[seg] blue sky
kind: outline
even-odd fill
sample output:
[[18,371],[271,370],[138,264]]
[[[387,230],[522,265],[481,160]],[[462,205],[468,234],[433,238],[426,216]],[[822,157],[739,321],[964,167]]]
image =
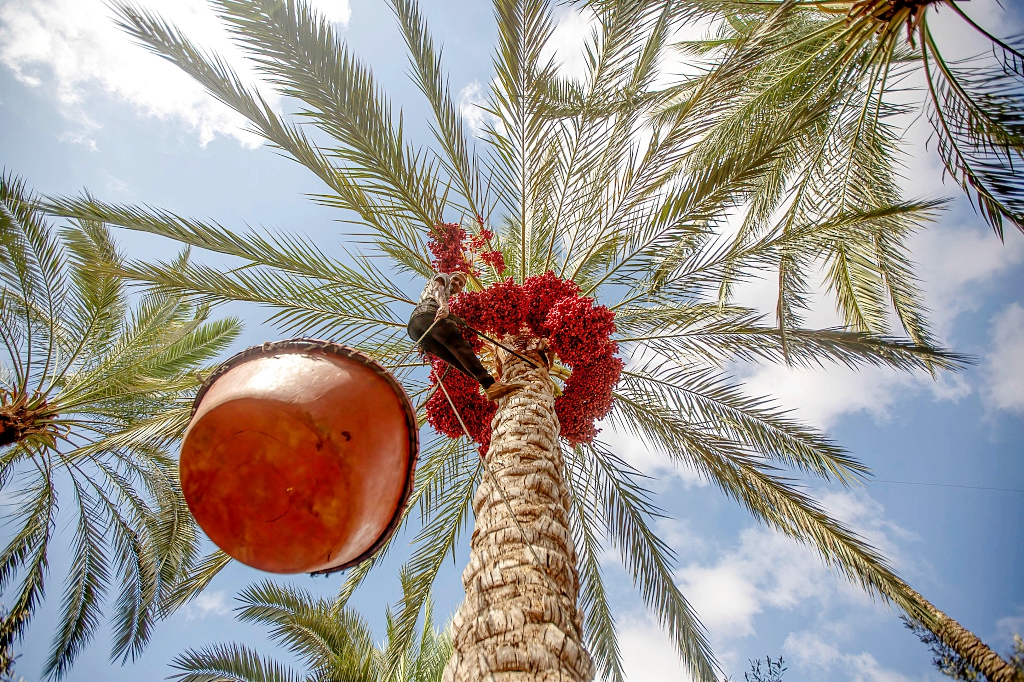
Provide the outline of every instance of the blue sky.
[[[1024,632],[1024,463],[1024,236],[1011,231],[1003,245],[960,198],[912,242],[936,326],[945,344],[978,360],[969,370],[937,380],[883,370],[851,371],[832,366],[813,371],[773,366],[732,367],[750,394],[771,395],[805,421],[823,428],[875,470],[876,480],[856,492],[812,486],[821,501],[882,548],[905,578],[934,603],[1001,651],[1009,648],[1012,632]],[[165,64],[132,45],[111,26],[99,0],[1,0],[0,5],[0,163],[43,193],[74,193],[86,186],[102,199],[151,204],[236,227],[246,224],[300,231],[332,249],[347,226],[303,196],[321,190],[316,178],[241,131],[238,119]],[[604,433],[623,455],[649,474],[667,516],[658,527],[678,555],[676,579],[703,619],[726,672],[741,679],[749,658],[784,655],[789,665],[786,680],[938,680],[926,651],[890,611],[822,567],[815,554],[756,525],[736,504],[662,456],[620,436]],[[200,599],[159,626],[152,645],[135,665],[109,664],[105,631],[80,659],[68,680],[156,680],[170,674],[168,662],[183,649],[231,639],[261,646],[262,633],[231,619],[232,597],[245,585],[269,576],[236,564],[224,572]],[[423,103],[405,76],[405,56],[388,9],[375,0],[318,0],[404,111],[409,134],[427,142]],[[423,2],[436,39],[442,42],[452,86],[467,114],[491,78],[490,53],[495,31],[488,3]],[[609,555],[607,566],[630,681],[685,680],[667,641],[644,611],[626,576]],[[959,196],[925,148],[927,128],[908,119],[906,189],[911,196]],[[22,647],[17,672],[35,681],[48,649],[67,556],[55,552],[48,598]],[[220,48],[227,42],[201,0],[146,0],[143,4],[165,13],[201,43]],[[380,628],[384,605],[398,597],[397,558],[388,559],[354,602]],[[587,18],[562,7],[553,46],[571,72]],[[972,0],[963,9],[1008,36],[1024,26],[1019,7],[1004,15],[993,0]],[[438,616],[450,616],[461,597],[460,568],[451,565],[438,581]],[[117,237],[129,256],[163,258],[172,252],[161,241],[119,231]],[[239,348],[281,335],[261,325],[262,311],[238,306],[248,325]],[[772,309],[771,283],[752,283],[739,293],[744,302]],[[278,577],[329,596],[341,578]],[[813,309],[810,322],[822,327],[836,322],[825,301]],[[943,37],[969,50],[971,39],[950,27]]]

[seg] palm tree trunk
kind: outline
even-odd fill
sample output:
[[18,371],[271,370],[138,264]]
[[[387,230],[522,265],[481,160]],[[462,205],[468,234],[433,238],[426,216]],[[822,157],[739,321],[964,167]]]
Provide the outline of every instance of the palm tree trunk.
[[921,621],[923,625],[933,632],[940,640],[983,675],[990,682],[1024,682],[1024,675],[1008,662],[996,653],[970,631],[938,609],[910,587],[905,585],[906,592],[920,603],[933,618],[934,624]]
[[[568,519],[568,497],[558,439],[559,425],[555,414],[553,387],[545,370],[532,367],[514,356],[500,351],[504,380],[528,381],[528,387],[501,400],[492,425],[493,434],[485,464],[487,469],[473,500],[476,523],[472,537],[470,561],[462,576],[466,597],[454,619],[454,653],[444,672],[443,682],[478,682],[483,680],[588,682],[595,675],[592,660],[583,647],[581,616],[577,607],[578,579],[575,550]],[[540,362],[537,340],[517,344]]]

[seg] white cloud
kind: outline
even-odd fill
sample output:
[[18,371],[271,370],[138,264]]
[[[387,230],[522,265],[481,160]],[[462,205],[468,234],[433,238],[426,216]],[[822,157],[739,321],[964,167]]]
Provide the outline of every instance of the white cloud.
[[[706,628],[718,661],[738,680],[747,664],[734,650],[736,641],[756,634],[756,616],[768,610],[794,611],[804,614],[818,614],[819,626],[812,633],[790,633],[784,649],[785,660],[802,668],[793,679],[808,680],[842,679],[857,682],[902,682],[905,678],[881,666],[870,653],[844,653],[839,649],[862,627],[875,619],[893,619],[891,611],[824,565],[817,552],[779,533],[758,526],[741,531],[737,545],[719,552],[710,562],[693,562],[675,572],[677,583]],[[620,621],[619,638],[628,681],[688,680],[665,633],[646,615],[628,615]],[[848,492],[815,491],[814,495],[829,511],[883,551],[897,567],[906,566],[898,547],[899,541],[913,538],[908,532],[885,518],[885,508],[864,491]],[[669,544],[684,543],[704,550],[704,539],[696,538],[685,523],[666,530],[676,538]],[[842,613],[845,620],[828,621],[828,613]],[[667,531],[659,526],[659,534]]]
[[[865,489],[846,491],[815,491],[813,497],[832,517],[844,523],[880,552],[900,574],[927,580],[931,575],[931,568],[914,552],[907,552],[902,549],[908,544],[920,540],[919,536],[890,520],[883,505],[872,497]],[[860,590],[844,582],[851,590]]]
[[713,565],[692,563],[677,572],[680,588],[715,641],[755,635],[754,617],[768,607],[789,610],[811,599],[828,600],[836,581],[823,566],[821,560],[809,549],[778,533],[761,528],[750,528],[741,533],[739,546],[720,555]]
[[[891,419],[894,408],[907,393],[930,391],[935,399],[958,400],[970,392],[970,388],[962,378],[954,375],[940,375],[938,382],[925,373],[910,374],[887,368],[866,366],[854,370],[838,363],[806,367],[761,362],[739,364],[733,369],[747,394],[753,396],[770,396],[781,407],[794,410],[794,417],[826,429],[834,425],[844,415],[866,413],[879,420]],[[777,298],[777,283],[772,274],[762,278],[749,280],[736,287],[735,294],[737,303],[767,313],[768,324],[773,324]],[[812,285],[803,326],[812,329],[825,329],[841,326],[842,322],[835,309],[833,300],[825,294],[828,288],[820,271]]]
[[[866,367],[856,370],[837,365],[808,368],[762,364],[741,366],[736,370],[749,395],[772,395],[783,407],[795,409],[796,416],[826,429],[844,415],[865,413],[881,421],[889,420],[902,400],[924,391],[935,399],[958,401],[974,390],[963,375],[944,373],[935,380],[923,373],[910,374],[889,369]],[[1024,263],[1024,240],[1011,233],[1004,245],[986,228],[939,225],[929,227],[913,238],[909,247],[919,265],[927,305],[939,339],[952,339],[957,317],[977,309],[993,289],[1003,285],[1003,276]],[[1024,328],[1019,309],[1010,307],[993,324],[994,347],[989,361],[999,360],[1005,368],[991,374],[988,395],[997,408],[1024,411]],[[749,283],[740,288],[740,303],[769,311],[775,304],[774,282],[762,280]],[[821,328],[838,324],[831,302],[817,294],[808,315],[808,326]]]
[[[1010,228],[1004,245],[970,208],[960,188],[944,177],[944,170],[933,141],[927,144],[933,133],[927,118],[918,115],[922,94],[908,80],[905,94],[914,109],[899,121],[908,127],[903,143],[907,165],[901,186],[909,197],[955,196],[954,205],[909,240],[908,249],[917,265],[926,304],[939,342],[956,347],[955,325],[960,315],[977,310],[992,292],[1003,286],[1007,274],[1024,263],[1024,240]],[[782,406],[795,408],[797,416],[827,429],[845,415],[863,413],[882,421],[890,418],[907,398],[927,391],[934,399],[958,401],[975,389],[964,376],[945,373],[936,381],[923,374],[910,375],[881,368],[866,368],[856,371],[833,365],[811,369],[761,365],[738,368],[749,394],[776,396]],[[935,19],[940,43],[962,57],[989,49],[985,39],[978,42],[974,31],[964,31],[962,20],[947,11],[940,11]],[[772,273],[763,279],[750,281],[737,288],[737,302],[767,312],[773,322],[777,296],[776,283]],[[813,328],[833,327],[841,323],[819,273],[806,317],[806,326]],[[1003,33],[1020,24],[1019,17],[1009,17],[995,0],[981,0],[967,9],[982,25],[997,26]]]
[[75,118],[77,118],[78,127],[77,130],[67,131],[58,136],[58,141],[74,144],[79,144],[85,146],[89,151],[94,152],[98,151],[98,147],[96,141],[93,137],[93,133],[103,127],[94,122],[82,112],[76,112]]
[[[128,104],[145,116],[180,120],[206,144],[217,134],[229,134],[251,147],[258,143],[254,137],[241,131],[243,119],[206,94],[201,87],[174,66],[137,46],[113,24],[110,11],[101,0],[11,0],[0,9],[0,59],[23,82],[29,85],[53,88],[64,115],[76,123],[76,130],[68,135],[69,140],[95,146],[91,136],[99,126],[87,115],[87,100],[100,90]],[[145,5],[178,25],[184,32],[199,43],[224,52],[230,47],[212,12],[202,0],[179,0],[160,2],[153,0]]]
[[498,119],[486,110],[487,103],[482,84],[474,80],[465,86],[460,92],[458,99],[458,107],[464,123],[471,134],[479,137],[482,136],[488,124],[494,125]]
[[618,626],[618,639],[624,667],[625,679],[629,682],[688,682],[692,679],[682,666],[677,652],[663,631],[652,620],[627,617]]
[[787,661],[801,669],[806,674],[798,679],[812,680],[816,679],[829,680],[840,678],[856,682],[910,682],[910,678],[885,668],[869,653],[865,652],[857,654],[843,653],[830,641],[817,632],[805,631],[797,633],[791,633],[784,642],[783,649]]
[[1003,286],[1003,276],[1024,262],[1024,240],[1018,234],[1008,234],[1004,245],[987,227],[977,226],[973,229],[966,225],[951,226],[943,224],[929,227],[911,239],[910,250],[919,264],[928,306],[932,311],[932,318],[941,337],[950,337],[956,316],[976,310],[992,290]]
[[704,538],[692,529],[688,519],[676,519],[671,517],[655,518],[654,526],[655,534],[667,544],[677,555],[691,556],[707,548],[707,544]]
[[827,365],[823,367],[789,367],[778,364],[746,365],[735,369],[746,394],[754,396],[770,396],[780,406],[793,412],[790,416],[825,430],[834,426],[841,417],[860,413],[867,414],[880,423],[886,423],[899,413],[899,405],[910,396],[925,394],[936,400],[956,402],[971,393],[972,388],[964,377],[954,374],[941,374],[935,379],[921,372],[911,374],[886,368],[866,366],[854,370],[841,365]]
[[[759,526],[742,531],[738,546],[720,553],[712,563],[692,563],[676,571],[680,589],[694,607],[713,640],[718,643],[755,634],[755,616],[767,609],[818,611],[836,601],[875,613],[885,613],[885,607],[872,601],[862,590],[828,569],[816,551],[777,532]],[[864,490],[851,492],[818,491],[814,495],[834,518],[841,520],[882,551],[899,570],[910,563],[899,550],[900,540],[914,539],[910,533],[885,518],[885,509]]]
[[1009,616],[999,619],[996,623],[996,628],[998,639],[1004,643],[1008,648],[1012,646],[1014,635],[1019,635],[1024,636],[1024,604],[1017,607],[1015,615]]
[[[974,389],[963,375],[944,373],[935,380],[923,373],[910,374],[889,369],[868,367],[852,370],[840,365],[807,368],[762,364],[741,366],[736,370],[749,395],[772,395],[783,407],[795,409],[796,416],[824,428],[831,427],[843,415],[865,413],[881,421],[891,418],[901,401],[912,395],[927,391],[934,399],[958,401]],[[937,225],[928,227],[910,241],[910,249],[919,265],[925,296],[938,337],[949,343],[958,317],[977,308],[993,288],[1002,287],[1002,276],[1024,263],[1024,240],[1012,233],[1003,244],[987,228]],[[775,284],[769,278],[746,283],[738,291],[738,302],[763,310],[773,310],[775,303]],[[839,322],[831,302],[819,293],[814,296],[807,317],[807,327],[816,328],[835,326]],[[1006,334],[1007,352],[1012,354],[1012,334]],[[1012,394],[1014,388],[1007,377],[1007,390]],[[819,284],[815,291],[825,291],[825,285]]]
[[103,173],[103,184],[107,191],[112,193],[123,194],[130,191],[130,186],[128,182],[116,176],[107,173]]
[[306,0],[308,4],[317,10],[320,14],[333,23],[339,24],[344,27],[349,25],[351,14],[351,9],[349,0]]
[[909,376],[872,368],[853,370],[840,366],[830,366],[824,369],[814,368],[788,367],[784,365],[747,365],[740,371],[746,394],[771,396],[788,409],[793,409],[796,417],[824,429],[831,427],[843,415],[865,412],[881,421],[890,418],[896,398],[896,389],[913,382]]
[[[991,52],[992,46],[989,40],[979,32],[968,28],[962,18],[949,9],[937,4],[928,14],[928,27],[944,55],[949,60],[965,58]],[[1017,3],[998,0],[975,0],[961,9],[976,22],[996,35],[1009,36],[1018,32],[1022,24],[1021,5]]]
[[762,611],[758,589],[745,570],[745,562],[738,557],[731,557],[712,567],[689,566],[682,571],[683,579],[682,589],[698,613],[702,623],[711,630],[722,635],[740,637],[754,634],[753,616]]
[[587,73],[587,62],[584,47],[597,21],[596,15],[589,9],[578,10],[567,5],[556,10],[554,16],[555,26],[549,39],[542,50],[540,61],[542,65],[552,58],[558,63],[561,76],[572,79],[583,79]]
[[650,447],[639,439],[629,434],[614,430],[607,422],[600,422],[597,427],[601,429],[599,440],[608,446],[611,451],[630,465],[647,476],[658,479],[663,486],[672,479],[676,479],[686,487],[709,485],[695,470],[674,461],[664,450]]
[[991,323],[992,333],[992,341],[986,359],[986,370],[987,386],[985,396],[987,403],[995,408],[1024,414],[1024,309],[1017,303],[1013,303],[993,318]]
[[[555,26],[548,41],[542,49],[540,60],[542,65],[552,58],[560,65],[561,76],[571,78],[582,78],[586,73],[586,64],[584,50],[584,44],[596,19],[592,11],[588,9],[580,11],[570,7],[562,7],[555,10],[554,17]],[[482,136],[487,126],[500,126],[500,120],[486,110],[487,100],[484,85],[475,80],[462,87],[457,99],[458,108],[469,133],[478,137]]]
[[[102,93],[127,104],[142,115],[181,122],[206,145],[217,135],[231,136],[247,147],[259,146],[260,139],[244,130],[244,119],[211,97],[193,80],[171,64],[136,45],[114,25],[110,11],[102,0],[9,0],[0,6],[0,62],[12,70],[18,80],[30,86],[52,88],[63,113],[76,127],[62,139],[95,148],[94,132],[101,126],[88,115],[89,101]],[[176,24],[193,41],[226,57],[245,79],[250,79],[253,71],[239,57],[239,50],[233,45],[205,0],[145,0],[139,4]],[[318,0],[314,3],[330,20],[347,24],[350,14],[348,0]],[[271,104],[277,99],[268,95]]]
[[198,595],[194,600],[187,604],[185,610],[186,620],[190,621],[197,620],[201,620],[210,617],[216,617],[223,616],[229,613],[226,593],[222,591],[206,591]]

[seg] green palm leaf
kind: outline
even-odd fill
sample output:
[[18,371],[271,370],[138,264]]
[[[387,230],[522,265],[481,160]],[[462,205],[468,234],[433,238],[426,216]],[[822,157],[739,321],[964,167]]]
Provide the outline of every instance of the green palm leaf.
[[[374,646],[369,627],[363,617],[340,602],[314,598],[304,590],[279,586],[270,581],[250,586],[239,595],[239,618],[246,622],[268,626],[270,639],[281,643],[296,656],[309,672],[304,675],[285,665],[268,658],[262,658],[255,651],[236,643],[214,645],[186,652],[175,659],[171,666],[182,671],[171,678],[193,682],[228,680],[243,682],[289,682],[303,680],[330,682],[439,682],[442,669],[451,653],[451,636],[434,628],[429,600],[424,609],[423,628],[419,639],[400,649],[393,638],[395,623],[388,615],[388,640],[379,648]],[[386,666],[392,656],[399,662],[394,671],[388,672]]]

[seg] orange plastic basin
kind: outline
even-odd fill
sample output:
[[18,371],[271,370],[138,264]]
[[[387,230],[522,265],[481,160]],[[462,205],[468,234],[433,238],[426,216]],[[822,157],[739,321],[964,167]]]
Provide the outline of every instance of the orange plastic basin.
[[411,492],[419,443],[413,407],[401,386],[382,366],[364,354],[341,345],[322,341],[288,340],[251,348],[228,360],[209,378],[197,396],[193,416],[184,437],[180,460],[182,491],[195,520],[217,546],[230,556],[250,566],[274,573],[331,572],[352,566],[373,554],[394,532]]

